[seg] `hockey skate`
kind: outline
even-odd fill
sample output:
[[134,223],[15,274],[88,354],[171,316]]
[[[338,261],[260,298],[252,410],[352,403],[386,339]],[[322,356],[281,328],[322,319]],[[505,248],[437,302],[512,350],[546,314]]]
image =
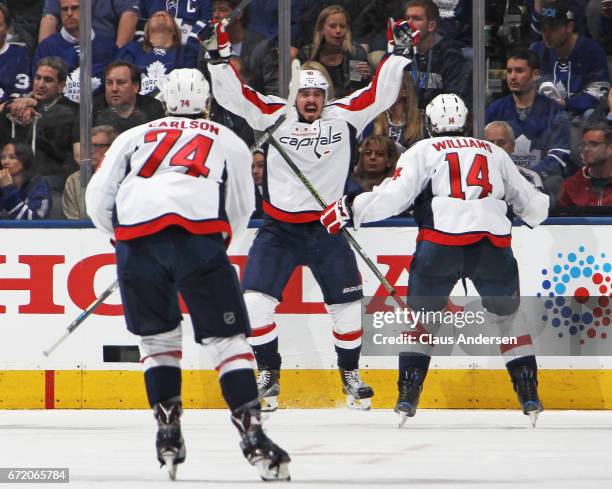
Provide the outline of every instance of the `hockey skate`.
[[248,408],[232,414],[232,422],[237,428],[242,439],[240,445],[243,454],[250,464],[256,467],[262,480],[267,481],[289,481],[290,477],[288,465],[291,460],[287,452],[272,442],[263,431],[260,413],[257,409]]
[[257,381],[257,385],[262,412],[273,412],[277,410],[278,406],[278,396],[280,392],[280,386],[279,382],[280,376],[280,370],[276,369],[271,369],[263,368],[259,370]]
[[343,386],[343,393],[347,395],[346,405],[352,409],[371,410],[371,398],[374,394],[373,389],[362,381],[358,369],[350,370],[346,370],[339,368]]
[[543,407],[539,399],[537,389],[538,384],[535,371],[531,368],[527,366],[520,366],[512,369],[511,376],[515,392],[516,392],[524,414],[529,416],[532,426],[535,427],[536,425],[538,414],[543,411]]
[[415,415],[419,400],[420,394],[423,388],[423,381],[425,377],[425,372],[417,367],[412,367],[405,371],[398,382],[398,389],[399,393],[397,402],[394,410],[400,416],[399,429],[403,426],[408,417],[412,417]]
[[185,461],[186,451],[180,425],[180,417],[182,413],[182,406],[181,401],[174,400],[169,400],[158,403],[154,407],[154,415],[158,423],[158,429],[156,441],[157,457],[161,465],[167,467],[169,478],[173,481],[176,477],[177,465]]

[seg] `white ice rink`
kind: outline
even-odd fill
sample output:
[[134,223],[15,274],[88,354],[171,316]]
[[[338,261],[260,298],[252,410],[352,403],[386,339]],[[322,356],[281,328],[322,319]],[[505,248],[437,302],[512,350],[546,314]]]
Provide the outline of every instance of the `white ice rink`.
[[[531,429],[528,418],[517,411],[452,410],[421,410],[400,431],[395,414],[388,410],[361,411],[337,410],[282,410],[273,414],[266,423],[268,435],[292,455],[291,483],[273,483],[271,487],[334,488],[497,488],[559,489],[612,488],[612,411],[546,411],[540,415],[537,429]],[[70,485],[50,487],[155,489],[168,487],[221,488],[244,488],[270,486],[258,480],[255,469],[248,464],[238,449],[238,436],[225,410],[187,410],[183,417],[183,431],[187,446],[187,460],[179,469],[176,482],[170,482],[165,471],[158,468],[154,452],[155,423],[150,411],[122,411],[60,410],[54,411],[0,411],[0,467],[70,467]],[[16,487],[42,487],[38,484],[21,484]]]

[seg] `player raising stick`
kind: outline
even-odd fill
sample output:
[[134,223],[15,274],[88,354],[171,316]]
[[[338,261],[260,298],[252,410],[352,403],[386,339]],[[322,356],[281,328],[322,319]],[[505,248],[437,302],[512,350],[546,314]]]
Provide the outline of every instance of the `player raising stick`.
[[[334,340],[343,389],[350,407],[369,409],[374,390],[361,380],[358,368],[361,347],[362,327],[360,317],[360,301],[363,296],[361,279],[354,254],[344,236],[329,236],[318,221],[322,209],[275,148],[268,146],[263,186],[265,219],[250,249],[242,285],[253,332],[250,341],[254,349],[259,369],[258,387],[266,410],[276,410],[281,362],[278,346],[278,330],[274,320],[274,310],[281,300],[284,287],[297,266],[304,265],[309,267],[322,290],[326,308],[332,319]],[[344,192],[350,172],[351,153],[356,137],[370,121],[393,104],[399,92],[403,71],[410,61],[406,57],[418,40],[418,33],[404,21],[389,21],[388,36],[394,53],[382,61],[370,85],[345,98],[329,101],[330,80],[320,69],[302,69],[299,76],[299,87],[295,107],[290,110],[286,119],[274,132],[274,137],[326,201],[337,200]],[[215,99],[224,108],[244,118],[255,131],[267,131],[282,114],[287,101],[279,97],[262,95],[242,83],[237,73],[227,61],[231,50],[229,39],[222,25],[218,24],[211,38],[204,43],[212,59],[209,67]]]
[[209,100],[209,84],[197,69],[178,69],[162,80],[161,91],[169,116],[134,128],[119,136],[108,151],[100,169],[93,177],[86,191],[87,210],[97,228],[116,239],[117,272],[128,330],[141,337],[139,347],[145,369],[145,384],[148,398],[158,424],[156,447],[159,462],[168,467],[170,478],[175,479],[176,465],[184,462],[186,453],[180,425],[182,407],[180,366],[182,334],[178,295],[180,291],[191,315],[195,339],[212,358],[219,377],[222,393],[231,411],[231,418],[242,439],[240,446],[247,460],[257,467],[263,480],[289,480],[289,456],[265,435],[262,428],[252,349],[246,339],[251,330],[237,275],[226,254],[226,245],[233,234],[243,231],[254,208],[253,184],[250,169],[250,153],[246,145],[230,129],[200,117]]
[[[542,407],[537,392],[537,367],[530,336],[519,330],[513,320],[520,304],[518,267],[511,249],[511,222],[506,216],[509,206],[527,225],[536,226],[548,216],[549,198],[538,190],[521,175],[505,151],[486,141],[463,136],[468,111],[461,99],[454,94],[444,94],[436,97],[426,108],[426,120],[430,134],[437,136],[417,143],[401,156],[393,179],[388,179],[372,191],[359,195],[351,203],[346,196],[327,207],[320,220],[332,235],[351,223],[357,229],[362,223],[376,221],[398,214],[415,204],[415,218],[419,226],[416,249],[410,268],[408,306],[414,310],[441,311],[446,307],[450,293],[459,279],[470,278],[482,299],[489,326],[496,326],[518,338],[529,338],[506,355],[508,369],[524,413],[529,415],[533,424]],[[411,350],[399,355],[398,400],[395,409],[400,416],[400,427],[407,417],[414,416],[431,357],[431,346],[417,345]]]

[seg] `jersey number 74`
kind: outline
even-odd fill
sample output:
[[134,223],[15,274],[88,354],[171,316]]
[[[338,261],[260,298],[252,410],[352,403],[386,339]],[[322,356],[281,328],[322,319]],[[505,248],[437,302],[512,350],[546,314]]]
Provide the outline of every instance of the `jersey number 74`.
[[[185,174],[196,177],[202,176],[207,177],[211,170],[205,165],[214,140],[198,133],[190,140],[177,150],[168,163],[172,166],[183,166],[189,168]],[[158,130],[153,130],[145,134],[144,143],[150,143],[157,142],[160,134],[164,135],[155,147],[153,151],[137,175],[146,178],[150,178],[157,170],[163,161],[174,147],[177,141],[181,137],[183,131],[175,129],[160,129]]]

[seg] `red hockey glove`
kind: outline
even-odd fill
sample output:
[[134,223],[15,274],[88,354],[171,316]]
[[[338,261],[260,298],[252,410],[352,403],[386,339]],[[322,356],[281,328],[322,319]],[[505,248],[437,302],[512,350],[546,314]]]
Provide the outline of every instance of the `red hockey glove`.
[[418,45],[420,38],[420,32],[411,24],[405,20],[394,21],[394,18],[389,18],[388,23],[387,30],[388,52],[396,55],[407,56],[412,55],[414,46]]
[[214,60],[228,60],[231,54],[231,45],[229,40],[229,36],[223,24],[219,22],[209,22],[200,32],[198,36],[201,40],[203,45],[207,52],[207,58]]
[[335,202],[327,206],[321,215],[320,220],[323,225],[330,234],[334,235],[339,233],[344,227],[352,222],[352,212],[347,200],[347,196],[344,196]]

